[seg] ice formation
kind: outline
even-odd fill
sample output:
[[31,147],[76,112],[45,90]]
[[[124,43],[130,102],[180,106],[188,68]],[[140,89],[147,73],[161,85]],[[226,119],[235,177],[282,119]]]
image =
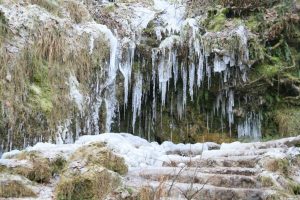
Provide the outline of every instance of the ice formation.
[[[68,81],[70,99],[74,101],[80,113],[76,119],[67,119],[58,125],[57,136],[58,143],[75,141],[81,134],[97,135],[103,132],[110,132],[115,127],[120,126],[120,120],[126,114],[127,130],[137,132],[136,127],[145,125],[149,135],[155,129],[154,125],[159,115],[157,111],[160,109],[161,121],[163,111],[166,106],[180,119],[185,115],[186,108],[189,102],[194,100],[195,95],[200,91],[209,91],[213,85],[219,85],[219,92],[214,101],[214,116],[220,116],[222,122],[227,120],[230,131],[234,122],[234,110],[235,104],[234,87],[238,82],[247,80],[247,71],[249,67],[248,32],[244,26],[240,25],[230,30],[225,30],[221,32],[202,32],[199,23],[199,18],[186,18],[186,4],[180,1],[172,2],[165,0],[154,0],[154,4],[146,8],[139,4],[133,4],[129,6],[130,12],[130,18],[126,19],[124,23],[128,29],[125,33],[117,34],[118,30],[113,30],[92,20],[73,25],[69,34],[88,35],[88,51],[90,55],[94,54],[97,39],[105,40],[109,47],[109,56],[105,61],[101,71],[97,71],[91,84],[92,94],[81,93],[80,86],[75,76],[71,74]],[[247,136],[260,137],[260,118],[255,115],[250,115],[238,127],[240,137]],[[147,57],[140,50],[144,40],[143,32],[148,26],[150,22],[153,29],[157,45],[149,46]],[[57,17],[50,17],[49,13],[41,12],[37,6],[29,6],[30,10],[40,14],[40,21],[54,19],[62,23],[66,23]],[[20,26],[19,21],[30,27],[32,22],[28,19],[32,18],[29,12],[24,10],[20,20],[16,20],[16,26]],[[225,38],[233,38],[234,48],[224,48],[221,44]],[[12,9],[0,8],[8,17],[16,15]],[[211,114],[206,113],[207,120]],[[8,142],[12,136],[8,134]],[[124,96],[119,96],[121,90]]]
[[[99,119],[99,109],[103,101],[106,107],[106,131],[109,132],[118,115],[120,120],[119,100],[116,96],[116,79],[117,73],[122,74],[124,81],[123,87],[124,91],[124,106],[123,112],[132,112],[131,121],[131,130],[135,132],[137,122],[141,128],[140,120],[143,117],[150,133],[153,126],[157,118],[157,109],[160,109],[160,118],[162,118],[162,111],[164,106],[170,106],[172,113],[176,112],[180,120],[182,118],[189,100],[193,101],[195,91],[199,89],[209,90],[212,84],[212,79],[215,75],[220,79],[219,84],[220,91],[215,100],[214,109],[214,114],[220,116],[222,124],[224,119],[228,121],[228,125],[230,132],[234,123],[234,115],[235,99],[233,86],[237,84],[237,79],[242,76],[242,81],[247,81],[247,69],[251,66],[249,65],[248,38],[248,33],[245,27],[241,25],[233,29],[226,32],[220,32],[214,33],[208,32],[202,35],[196,18],[184,18],[185,14],[185,7],[184,3],[173,3],[163,0],[155,0],[152,8],[133,7],[133,14],[129,22],[136,32],[133,37],[119,38],[104,26],[100,25],[95,26],[106,36],[110,44],[110,55],[107,79],[104,84],[99,87],[104,91],[104,96],[97,97],[102,100],[94,106],[93,125],[95,133],[99,133],[99,128],[97,122]],[[141,58],[137,47],[142,42],[141,37],[142,30],[145,29],[151,20],[155,20],[159,22],[164,22],[163,24],[159,23],[154,29],[159,46],[151,49],[152,54],[151,58]],[[218,45],[223,38],[229,36],[239,41],[233,43],[239,45],[234,48],[222,49],[224,47]],[[145,110],[141,107],[143,103],[151,105],[151,111]],[[150,63],[151,67],[150,73],[143,71],[143,68],[148,68],[144,63]],[[249,129],[247,123],[244,125],[239,125],[239,129],[244,130]],[[96,36],[92,31],[88,31],[91,35],[91,44]],[[256,123],[254,119],[250,117],[246,120],[252,124]],[[253,127],[247,134],[257,134]],[[181,58],[183,52],[186,59]],[[143,83],[148,80],[152,83]],[[158,91],[161,96],[156,96]],[[149,86],[151,89],[144,90]],[[174,91],[169,90],[172,86]],[[241,136],[246,133],[242,133],[238,135]],[[134,69],[138,66],[139,70]],[[175,99],[172,95],[176,95]],[[127,102],[131,99],[131,103]]]
[[257,113],[249,112],[246,116],[244,120],[238,124],[238,137],[240,138],[245,137],[249,137],[254,139],[257,140],[261,138],[261,123],[262,117],[261,113],[255,114]]

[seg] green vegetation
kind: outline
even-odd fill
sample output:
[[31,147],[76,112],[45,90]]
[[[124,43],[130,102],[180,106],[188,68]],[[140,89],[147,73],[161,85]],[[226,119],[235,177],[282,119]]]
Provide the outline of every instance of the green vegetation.
[[213,9],[208,11],[208,18],[206,22],[205,23],[209,31],[213,31],[215,32],[222,31],[226,22],[226,14],[228,11],[229,10],[225,8],[223,9],[217,10]]
[[262,185],[262,187],[270,187],[274,186],[274,183],[271,177],[267,176],[259,176],[259,178],[258,178],[260,182]]

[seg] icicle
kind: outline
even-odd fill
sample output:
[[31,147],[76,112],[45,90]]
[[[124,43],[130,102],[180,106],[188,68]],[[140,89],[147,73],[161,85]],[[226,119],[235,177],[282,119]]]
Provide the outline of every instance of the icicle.
[[255,140],[259,140],[261,137],[261,119],[262,121],[261,113],[257,114],[252,112],[248,112],[243,122],[240,122],[238,125],[238,138],[247,137],[254,139]]
[[204,62],[203,64],[204,60],[203,55],[200,50],[199,58],[199,62],[197,70],[197,86],[200,87],[203,80],[204,72],[203,73],[204,67]]
[[216,54],[215,53],[214,62],[214,72],[220,73],[221,72],[226,70],[226,65],[220,57]]
[[191,63],[189,67],[189,92],[192,102],[193,100],[193,90],[195,79],[195,67],[194,63]]
[[151,77],[152,81],[152,90],[153,94],[152,92],[153,97],[152,104],[152,121],[153,125],[156,119],[156,71],[155,64],[157,57],[157,53],[156,49],[153,49],[152,52],[152,79]]
[[132,107],[133,117],[132,122],[133,132],[134,134],[135,127],[136,117],[140,115],[142,100],[142,84],[143,80],[142,75],[138,72],[139,73],[135,74],[135,82],[133,90],[132,99]]
[[228,95],[227,108],[228,120],[230,131],[230,135],[231,133],[231,127],[234,122],[233,110],[234,104],[234,95],[233,90],[229,90]]
[[132,67],[133,63],[135,50],[135,45],[134,43],[130,41],[128,45],[129,46],[127,50],[125,61],[119,64],[119,69],[122,74],[124,78],[124,105],[126,108],[128,101],[129,80],[130,82],[131,80]]
[[187,100],[186,95],[187,97],[187,72],[185,68],[186,67],[182,65],[181,68],[182,66],[182,74],[183,86],[182,103],[182,109],[184,112],[186,104]]
[[176,88],[178,79],[178,67],[177,54],[177,50],[175,49],[172,53],[172,60],[173,72],[174,84],[175,90],[176,92]]

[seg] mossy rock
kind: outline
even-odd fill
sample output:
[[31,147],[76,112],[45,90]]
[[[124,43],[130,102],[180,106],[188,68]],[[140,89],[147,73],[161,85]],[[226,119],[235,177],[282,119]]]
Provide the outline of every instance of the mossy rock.
[[35,197],[36,195],[28,185],[29,183],[30,185],[30,181],[26,180],[26,179],[21,177],[8,174],[0,174],[0,198],[12,198],[31,197]]
[[47,10],[48,11],[53,13],[58,11],[59,7],[59,3],[58,2],[60,1],[54,0],[30,0],[31,5],[32,4],[35,4]]
[[55,160],[50,161],[50,165],[52,176],[55,175],[59,175],[64,168],[67,163],[67,161],[65,160],[66,159],[62,157],[58,157],[54,159]]
[[29,180],[34,181],[40,183],[48,183],[52,177],[52,171],[51,169],[49,160],[41,156],[36,152],[23,152],[17,155],[16,155],[15,159],[20,160],[27,160],[31,163],[32,167],[25,166],[21,166],[21,165],[14,168],[10,168],[9,171],[13,172],[12,173],[21,175],[27,177]]
[[215,8],[213,9],[209,9],[207,13],[207,18],[202,22],[204,26],[209,31],[217,32],[222,30],[223,29],[225,24],[227,20],[226,19],[226,15],[227,9],[225,8],[221,9],[223,8],[215,9]]
[[271,177],[269,176],[262,175],[258,177],[259,182],[261,183],[262,187],[270,187],[274,186],[274,183]]
[[123,158],[116,155],[110,150],[106,147],[104,143],[91,143],[93,144],[86,145],[80,148],[70,157],[69,161],[69,165],[75,162],[82,162],[82,163],[84,167],[91,166],[102,166],[108,169],[118,173],[122,175],[127,173],[128,169],[128,168]]
[[155,199],[155,191],[152,187],[148,186],[144,186],[146,187],[142,187],[138,192],[137,199],[140,200],[150,200]]
[[110,193],[116,189],[121,185],[121,180],[120,176],[116,173],[108,170],[102,167],[93,167],[89,168],[85,168],[82,173],[76,174],[71,173],[67,172],[62,176],[58,184],[55,189],[55,195],[57,200],[80,200],[84,199],[95,200],[100,200],[104,199]]
[[263,168],[269,171],[274,172],[280,173],[287,176],[289,173],[289,160],[285,158],[275,158],[267,157],[261,160]]

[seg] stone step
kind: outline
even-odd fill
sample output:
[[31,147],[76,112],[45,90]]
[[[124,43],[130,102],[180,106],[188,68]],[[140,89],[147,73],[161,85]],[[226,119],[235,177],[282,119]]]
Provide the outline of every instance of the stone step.
[[205,184],[201,184],[195,183],[191,185],[190,183],[181,183],[169,181],[150,181],[146,182],[142,182],[133,184],[128,186],[141,188],[144,186],[152,189],[153,196],[155,196],[155,199],[178,200],[185,199],[204,200],[240,200],[244,199],[251,200],[261,200],[270,199],[276,192],[267,188],[261,188],[257,189],[253,188],[229,188],[218,186],[210,185],[209,183]]
[[200,156],[196,157],[191,157],[193,158],[187,157],[168,157],[168,159],[164,159],[163,166],[173,166],[171,167],[185,165],[191,167],[241,167],[252,168],[256,167],[257,163],[260,158],[261,157],[255,156],[241,156],[221,157],[203,157]]
[[183,172],[189,172],[187,171],[209,174],[231,174],[238,175],[253,176],[260,172],[260,170],[255,168],[251,168],[233,167],[216,167],[212,168],[208,167],[189,167],[183,166],[185,167],[149,167],[141,169],[142,168],[131,168],[129,173],[132,175],[139,175],[140,173],[147,174],[162,174],[160,173],[167,174],[177,174]]
[[[190,183],[205,184],[209,184],[215,186],[231,188],[257,188],[261,187],[261,183],[257,181],[257,177],[255,176],[234,175],[230,174],[231,175],[225,174],[208,174],[195,171],[180,171],[176,173],[162,170],[154,174],[152,171],[147,171],[136,174],[137,177],[152,181],[159,181],[164,180],[173,181],[179,183]],[[130,173],[131,177],[134,176]]]
[[268,148],[266,149],[247,149],[243,150],[237,149],[229,149],[211,150],[203,151],[202,155],[202,158],[208,158],[223,157],[242,156],[260,156],[266,153],[271,152],[276,152],[281,153],[279,152],[284,152],[287,150],[284,148]]

